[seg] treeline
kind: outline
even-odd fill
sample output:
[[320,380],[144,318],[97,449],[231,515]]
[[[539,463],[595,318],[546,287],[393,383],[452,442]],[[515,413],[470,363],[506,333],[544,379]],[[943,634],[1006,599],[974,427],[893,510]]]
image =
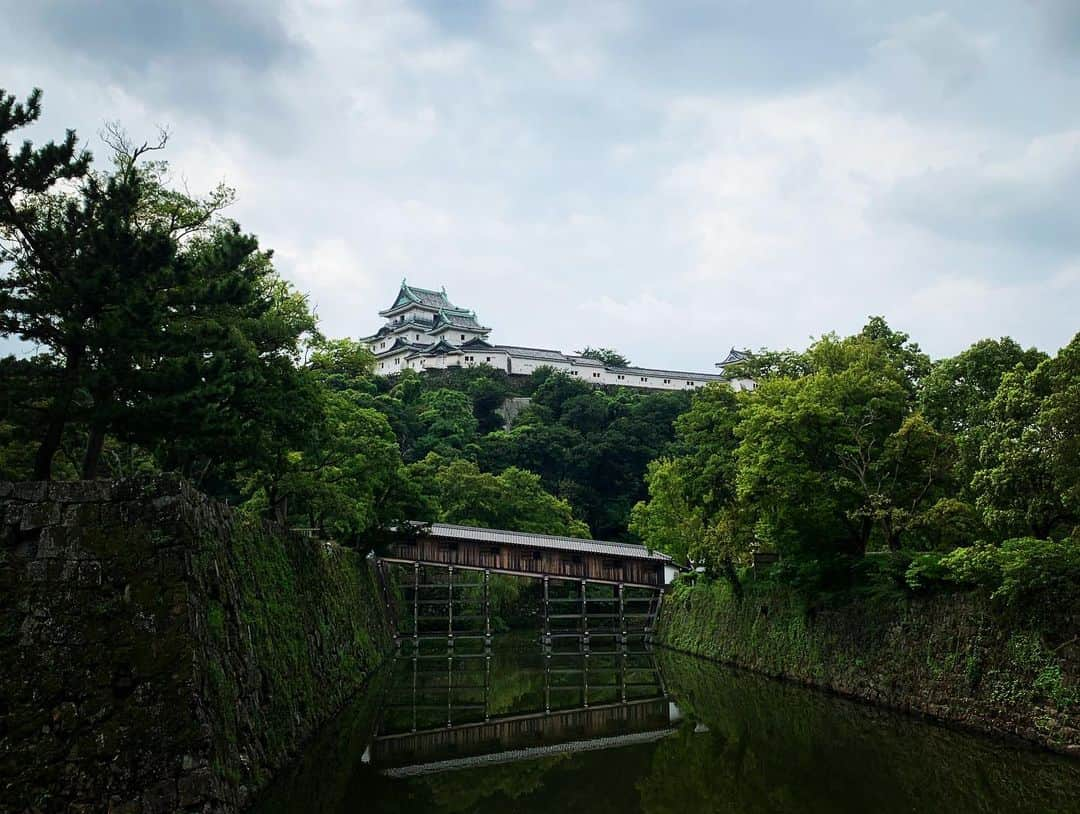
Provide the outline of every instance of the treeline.
[[[534,473],[545,489],[570,505],[581,529],[600,539],[625,538],[632,505],[646,496],[644,475],[649,462],[668,451],[674,438],[673,420],[690,406],[688,393],[647,393],[617,388],[604,390],[544,367],[527,379],[514,382],[504,374],[487,367],[454,371],[421,373],[407,370],[390,380],[379,380],[391,389],[379,399],[400,440],[403,456],[413,474],[439,471],[456,462],[457,471],[498,473],[511,470]],[[530,403],[516,415],[509,429],[499,410],[506,397],[527,395]],[[481,490],[474,490],[476,517],[492,517],[496,507],[485,505]]]
[[652,463],[647,474],[650,498],[635,507],[631,528],[647,543],[693,563],[740,590],[753,551],[773,551],[782,557],[771,578],[791,583],[818,597],[852,591],[920,591],[981,585],[1007,604],[1072,603],[1080,593],[1080,334],[1053,357],[1005,338],[982,340],[956,356],[933,363],[906,334],[873,317],[859,334],[843,338],[827,334],[803,352],[757,352],[736,371],[757,381],[754,392],[737,394],[723,387],[707,387],[676,422],[676,452]]
[[[224,214],[235,194],[223,185],[202,197],[176,189],[162,155],[168,138],[140,144],[112,125],[103,136],[111,161],[95,164],[70,130],[62,141],[18,146],[17,133],[41,117],[41,93],[35,90],[24,103],[0,90],[0,335],[21,340],[20,353],[0,360],[0,479],[119,477],[160,470],[181,472],[208,493],[258,514],[357,546],[370,545],[381,529],[414,518],[582,536],[625,536],[631,507],[646,496],[643,476],[649,461],[669,451],[675,418],[690,402],[684,394],[605,393],[545,370],[525,381],[488,369],[375,377],[371,354],[357,343],[323,337],[306,298],[276,273],[272,254]],[[508,430],[499,409],[509,395],[529,395],[531,403]]]

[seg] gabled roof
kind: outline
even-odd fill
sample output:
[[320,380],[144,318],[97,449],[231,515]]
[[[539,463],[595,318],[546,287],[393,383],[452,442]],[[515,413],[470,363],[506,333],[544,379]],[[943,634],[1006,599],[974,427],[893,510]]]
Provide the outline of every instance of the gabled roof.
[[444,338],[438,341],[424,346],[408,357],[409,359],[421,356],[428,356],[448,354],[459,354],[462,352],[460,348],[449,343]]
[[527,358],[550,361],[557,361],[561,362],[566,361],[566,355],[559,351],[546,349],[530,348],[520,346],[496,345],[495,349],[503,351],[515,357]]
[[481,337],[475,337],[463,343],[459,347],[464,350],[471,350],[479,348],[484,349],[493,349],[496,347]]
[[715,367],[723,368],[728,365],[729,365],[744,361],[750,358],[750,352],[745,350],[740,351],[732,347],[725,359],[720,362],[716,363]]
[[480,325],[473,312],[456,310],[440,309],[434,320],[433,333],[455,328],[484,332],[490,332],[491,329]]
[[424,343],[410,342],[398,336],[390,347],[384,350],[375,351],[376,358],[383,357],[405,350],[415,353],[429,348],[434,343]]
[[658,551],[651,550],[644,546],[628,543],[598,541],[589,539],[473,527],[440,523],[427,524],[415,522],[412,523],[428,536],[440,539],[451,539],[519,546],[601,554],[626,558],[671,562],[671,557]]
[[449,301],[444,288],[438,291],[411,286],[403,279],[397,296],[390,307],[380,312],[380,315],[385,316],[409,305],[419,305],[429,308],[461,311]]

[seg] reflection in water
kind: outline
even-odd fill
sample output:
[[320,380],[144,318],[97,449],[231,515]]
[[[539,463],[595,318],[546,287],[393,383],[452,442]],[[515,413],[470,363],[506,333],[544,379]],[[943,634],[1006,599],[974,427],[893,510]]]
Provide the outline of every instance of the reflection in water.
[[675,732],[678,709],[668,700],[659,667],[651,652],[552,650],[529,649],[506,652],[493,657],[482,653],[462,654],[453,650],[438,655],[419,653],[397,659],[382,707],[383,715],[365,759],[377,770],[390,777],[407,777],[650,742]]
[[444,649],[403,655],[375,678],[362,700],[346,711],[310,745],[294,770],[281,778],[255,810],[264,814],[291,812],[556,812],[575,807],[594,813],[783,812],[1080,812],[1080,765],[1063,758],[967,734],[724,668],[666,651],[543,651],[532,640],[499,638],[491,655]]

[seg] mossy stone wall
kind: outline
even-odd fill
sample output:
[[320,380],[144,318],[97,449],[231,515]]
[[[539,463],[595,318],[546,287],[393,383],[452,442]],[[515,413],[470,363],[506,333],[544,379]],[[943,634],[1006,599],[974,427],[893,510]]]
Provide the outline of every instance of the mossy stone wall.
[[122,482],[0,484],[0,811],[223,812],[239,811],[300,746],[364,681],[392,645],[373,568],[353,552],[294,535],[243,517],[204,497],[177,478],[163,477]]
[[865,601],[834,609],[808,609],[794,592],[776,585],[752,586],[740,602],[721,583],[679,587],[666,599],[658,628],[658,641],[667,647],[893,708],[915,711],[986,732],[1017,736],[1056,750],[1080,756],[1080,642],[1076,639],[1080,611],[1066,612],[1050,629],[1003,616],[978,594],[957,594],[911,600]]

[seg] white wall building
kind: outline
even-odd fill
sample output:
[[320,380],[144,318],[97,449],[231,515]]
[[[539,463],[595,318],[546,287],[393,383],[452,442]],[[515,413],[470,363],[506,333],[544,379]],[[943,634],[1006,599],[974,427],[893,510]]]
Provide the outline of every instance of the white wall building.
[[634,367],[613,367],[593,359],[554,350],[492,344],[488,339],[491,329],[481,325],[472,311],[456,307],[449,300],[444,289],[437,291],[410,286],[404,280],[392,306],[378,313],[387,321],[375,334],[361,340],[369,346],[376,358],[376,372],[382,375],[392,375],[408,368],[419,370],[487,365],[513,375],[528,375],[538,368],[549,367],[593,384],[622,386],[661,390],[684,390],[697,388],[714,381],[726,382],[739,391],[752,389],[754,383],[747,379],[734,379],[718,373],[701,373]]

